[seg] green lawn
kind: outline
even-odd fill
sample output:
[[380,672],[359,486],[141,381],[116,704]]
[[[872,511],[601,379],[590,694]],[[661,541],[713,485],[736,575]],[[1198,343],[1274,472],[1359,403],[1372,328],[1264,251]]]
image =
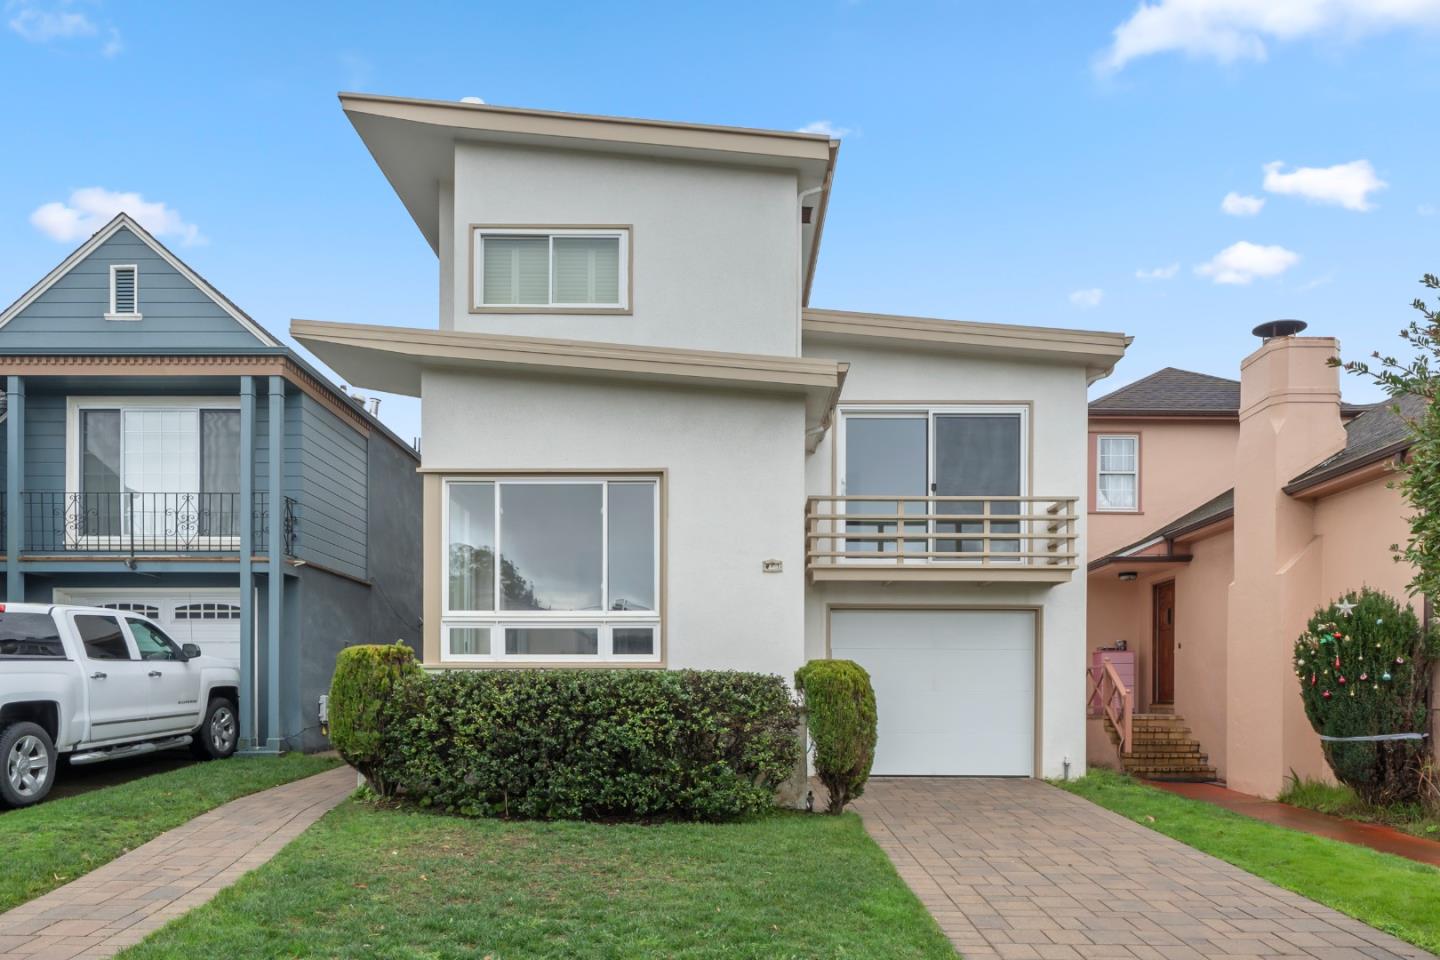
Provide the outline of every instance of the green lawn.
[[1277,827],[1200,801],[1186,799],[1142,784],[1112,772],[1092,769],[1086,777],[1057,785],[1157,831],[1432,952],[1440,951],[1440,869],[1353,845]]
[[230,800],[332,768],[340,761],[330,758],[290,754],[275,758],[239,758],[203,763],[0,814],[0,851],[4,851],[0,874],[0,912],[30,900],[108,862],[160,834]]
[[1288,804],[1348,819],[1382,824],[1426,838],[1440,840],[1440,816],[1429,813],[1418,803],[1373,806],[1364,802],[1348,786],[1327,784],[1314,780],[1296,780],[1292,779],[1286,789],[1277,799]]
[[781,813],[733,825],[627,825],[469,820],[351,801],[334,810],[266,865],[123,955],[126,960],[305,957],[447,960],[457,958],[592,960],[596,958],[955,958],[948,942],[852,813],[840,817]]

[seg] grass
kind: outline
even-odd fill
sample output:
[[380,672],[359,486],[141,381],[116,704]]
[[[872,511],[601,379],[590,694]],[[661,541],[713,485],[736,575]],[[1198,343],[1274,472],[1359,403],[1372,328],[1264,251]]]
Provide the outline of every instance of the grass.
[[340,761],[329,758],[290,754],[275,758],[237,758],[195,765],[0,814],[0,850],[4,850],[0,881],[0,913],[49,891],[122,855],[154,837],[232,799],[330,769]]
[[122,955],[127,960],[191,960],[195,957],[262,958],[291,956],[397,960],[607,958],[948,958],[956,956],[937,926],[864,830],[858,817],[779,813],[743,823],[631,825],[470,820],[352,801],[338,807],[259,870]]
[[1432,952],[1440,951],[1440,869],[1356,846],[1275,826],[1196,800],[1187,799],[1142,784],[1113,772],[1092,769],[1084,778],[1056,785],[1157,831],[1354,918]]
[[1287,788],[1277,799],[1291,805],[1353,820],[1382,824],[1421,837],[1440,840],[1440,817],[1428,813],[1419,803],[1376,806],[1366,803],[1348,786],[1327,784],[1313,779],[1299,779],[1292,777],[1288,782]]

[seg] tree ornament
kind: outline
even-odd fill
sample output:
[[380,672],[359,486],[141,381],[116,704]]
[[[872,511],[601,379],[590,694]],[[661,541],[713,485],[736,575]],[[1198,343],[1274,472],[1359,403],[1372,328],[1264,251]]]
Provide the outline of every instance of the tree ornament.
[[1395,662],[1398,665],[1402,665],[1406,662],[1403,656],[1399,656],[1401,657],[1396,657]]
[[1341,666],[1341,660],[1338,653],[1335,658],[1333,666],[1338,670]]
[[1381,674],[1381,681],[1389,683],[1392,679],[1391,674],[1387,671]]
[[1316,685],[1317,681],[1317,676],[1313,671],[1310,676],[1310,684],[1312,687]]
[[1360,682],[1366,682],[1369,678],[1367,673],[1362,672],[1359,677]]
[[1348,599],[1336,604],[1336,609],[1338,609],[1344,617],[1350,618],[1356,605]]
[[1331,699],[1331,692],[1328,690],[1324,690],[1321,695],[1323,699],[1327,700]]
[[1337,683],[1341,685],[1345,685],[1347,683],[1347,679],[1342,675],[1337,677]]

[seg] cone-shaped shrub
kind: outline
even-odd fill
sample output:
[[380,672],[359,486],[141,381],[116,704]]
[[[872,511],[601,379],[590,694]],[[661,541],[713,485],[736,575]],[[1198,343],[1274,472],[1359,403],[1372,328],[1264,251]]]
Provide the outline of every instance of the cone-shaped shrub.
[[828,813],[839,814],[851,800],[861,796],[872,766],[877,735],[877,716],[875,698],[868,672],[850,660],[814,660],[796,672],[796,686],[803,698],[808,717],[809,734],[814,744],[816,773],[829,792]]
[[387,797],[394,791],[385,774],[384,760],[389,747],[386,726],[388,719],[395,715],[391,701],[404,677],[422,674],[409,647],[398,643],[393,645],[357,645],[342,650],[338,656],[328,702],[331,742],[347,763],[363,774],[378,793]]
[[[1307,716],[1321,737],[1354,738],[1425,732],[1434,642],[1432,632],[1422,629],[1414,613],[1390,596],[1367,588],[1317,610],[1295,645],[1295,667]],[[1369,803],[1407,802],[1416,799],[1428,741],[1422,739],[1326,740],[1321,743],[1327,760],[1337,778]]]

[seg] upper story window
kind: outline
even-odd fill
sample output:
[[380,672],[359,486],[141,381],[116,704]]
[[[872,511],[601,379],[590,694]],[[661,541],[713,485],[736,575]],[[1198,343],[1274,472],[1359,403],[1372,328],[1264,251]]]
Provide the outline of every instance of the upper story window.
[[112,264],[110,268],[110,309],[105,319],[141,320],[138,298],[138,270],[136,265],[128,265]]
[[240,412],[235,398],[69,398],[67,490],[71,492],[77,537],[107,537],[122,534],[188,542],[197,537],[236,537],[249,512],[239,503],[240,455]]
[[1102,435],[1097,438],[1096,457],[1096,511],[1135,511],[1139,509],[1139,437],[1135,435]]
[[497,226],[474,228],[473,310],[477,312],[628,312],[630,300],[629,227],[530,228]]

